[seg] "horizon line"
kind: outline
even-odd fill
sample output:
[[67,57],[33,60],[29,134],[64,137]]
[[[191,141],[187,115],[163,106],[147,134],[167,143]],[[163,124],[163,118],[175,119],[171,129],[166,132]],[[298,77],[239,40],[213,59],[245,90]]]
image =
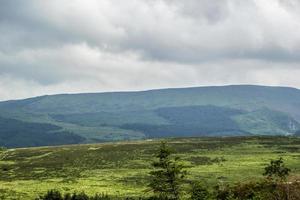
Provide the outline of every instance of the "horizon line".
[[5,100],[0,100],[0,103],[23,100],[36,98],[40,98],[50,96],[69,95],[74,95],[93,94],[101,94],[120,93],[131,93],[148,92],[162,90],[167,90],[186,89],[206,88],[221,87],[234,87],[238,86],[259,87],[281,88],[287,88],[292,89],[299,90],[299,88],[290,86],[270,85],[252,84],[226,84],[222,85],[215,85],[195,86],[191,86],[175,87],[155,88],[150,89],[132,90],[121,90],[109,91],[89,92],[77,92],[71,93],[73,92],[67,93],[45,94],[43,95],[33,96],[25,98],[21,98]]

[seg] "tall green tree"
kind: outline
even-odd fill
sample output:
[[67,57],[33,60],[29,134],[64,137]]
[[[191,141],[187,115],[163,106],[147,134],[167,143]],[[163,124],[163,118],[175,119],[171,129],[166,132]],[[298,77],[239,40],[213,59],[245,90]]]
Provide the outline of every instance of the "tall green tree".
[[183,170],[184,166],[179,163],[179,157],[174,158],[170,155],[174,152],[170,148],[165,142],[162,142],[160,147],[157,153],[156,158],[157,160],[152,163],[154,170],[150,172],[150,181],[149,186],[152,191],[161,199],[169,199],[178,200],[180,197],[181,189],[186,173],[187,172]]

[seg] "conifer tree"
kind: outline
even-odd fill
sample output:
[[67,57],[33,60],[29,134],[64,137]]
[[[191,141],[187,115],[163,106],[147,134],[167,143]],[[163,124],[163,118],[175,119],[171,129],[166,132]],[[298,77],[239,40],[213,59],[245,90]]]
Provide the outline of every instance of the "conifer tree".
[[162,142],[156,157],[158,160],[152,163],[152,165],[155,169],[149,173],[151,177],[149,186],[154,193],[161,199],[169,199],[178,200],[180,197],[180,193],[182,184],[186,173],[183,169],[183,165],[179,163],[179,159],[177,156],[173,159],[171,155],[172,151],[165,142]]

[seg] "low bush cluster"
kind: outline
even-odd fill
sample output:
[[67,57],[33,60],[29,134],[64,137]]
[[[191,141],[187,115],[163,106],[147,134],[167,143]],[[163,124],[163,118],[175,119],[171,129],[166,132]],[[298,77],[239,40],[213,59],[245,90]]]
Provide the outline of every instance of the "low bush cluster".
[[[300,182],[279,183],[267,181],[260,181],[262,182],[238,183],[232,186],[226,185],[219,185],[214,188],[214,190],[208,190],[206,186],[202,184],[193,182],[190,193],[181,199],[198,200],[300,200]],[[71,193],[63,194],[56,190],[51,190],[44,194],[35,200],[173,200],[166,197],[162,197],[154,196],[146,198],[147,197],[135,197],[137,198],[127,197],[122,198],[118,197],[112,197],[103,194],[99,195],[90,196],[84,193],[85,192],[69,194]]]
[[260,182],[241,183],[230,186],[226,186],[220,187],[219,185],[216,189],[216,194],[214,199],[219,200],[300,200],[300,183],[296,181],[294,182],[284,182],[286,183],[278,182],[262,181]]
[[83,192],[79,193],[72,193],[74,194],[67,193],[63,195],[60,191],[56,190],[51,190],[46,193],[46,194],[41,196],[35,199],[38,200],[110,200],[111,198],[104,194],[97,194],[93,196],[89,196]]

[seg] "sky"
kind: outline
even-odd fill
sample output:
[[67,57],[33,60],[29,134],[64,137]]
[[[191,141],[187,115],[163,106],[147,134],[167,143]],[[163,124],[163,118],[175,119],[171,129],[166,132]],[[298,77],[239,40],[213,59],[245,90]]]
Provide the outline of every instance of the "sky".
[[300,87],[300,0],[150,0],[38,0],[2,0],[0,6],[0,100],[17,99],[48,94],[140,90],[159,88],[204,86],[213,85],[252,84]]

